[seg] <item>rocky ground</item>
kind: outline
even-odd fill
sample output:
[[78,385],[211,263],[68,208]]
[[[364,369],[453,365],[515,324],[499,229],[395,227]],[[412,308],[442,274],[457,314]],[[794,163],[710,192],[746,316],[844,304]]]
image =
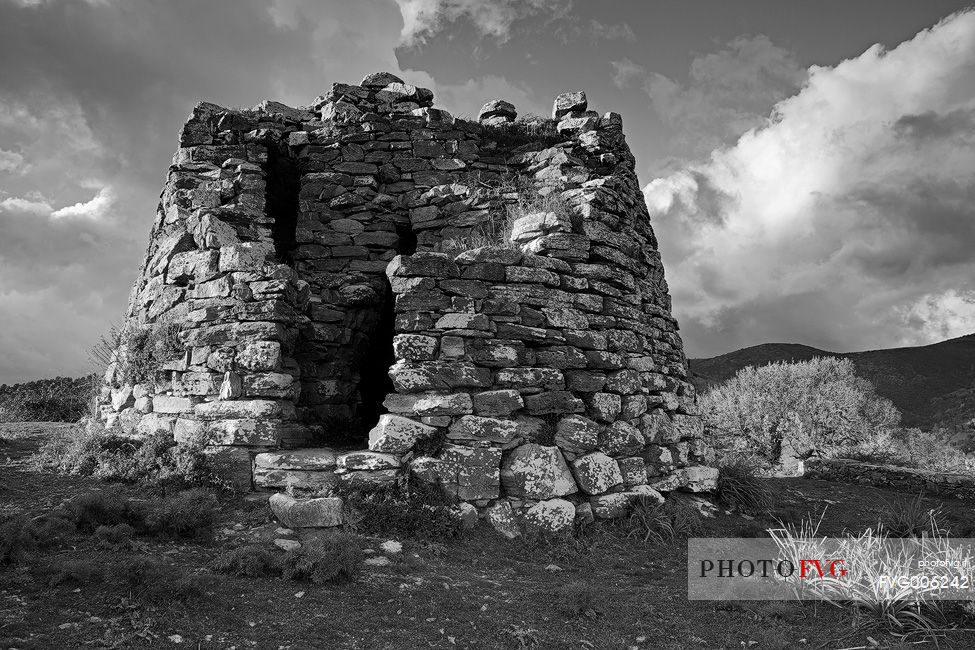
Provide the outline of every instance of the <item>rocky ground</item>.
[[[578,544],[556,548],[502,539],[485,526],[459,540],[440,543],[362,538],[368,563],[356,583],[338,586],[211,574],[205,567],[217,555],[250,539],[272,548],[273,540],[293,538],[269,518],[266,506],[253,498],[222,501],[222,519],[210,540],[177,543],[148,540],[125,552],[103,551],[86,538],[31,559],[27,566],[0,568],[0,648],[164,647],[297,649],[302,648],[845,648],[904,647],[874,621],[825,604],[712,602],[689,602],[686,598],[686,549],[683,544],[649,545],[628,538],[619,526],[594,527]],[[822,530],[829,534],[872,525],[881,506],[896,495],[889,491],[804,479],[777,479],[775,509],[754,520],[721,513],[706,522],[708,536],[753,536],[776,517],[791,520],[826,509]],[[21,513],[37,516],[76,494],[116,488],[90,478],[48,475],[33,469],[27,458],[59,425],[0,425],[0,517]],[[149,604],[134,599],[123,582],[109,578],[96,583],[76,580],[52,587],[35,576],[34,568],[56,560],[108,568],[140,556],[163,558],[172,571],[200,575],[205,590],[184,604],[176,598]],[[953,631],[939,640],[942,647],[973,647],[975,632]],[[969,516],[971,503],[952,501],[944,504],[949,516],[960,522]],[[567,603],[565,587],[573,582],[591,598]],[[135,499],[147,497],[144,488],[122,485],[122,495]]]

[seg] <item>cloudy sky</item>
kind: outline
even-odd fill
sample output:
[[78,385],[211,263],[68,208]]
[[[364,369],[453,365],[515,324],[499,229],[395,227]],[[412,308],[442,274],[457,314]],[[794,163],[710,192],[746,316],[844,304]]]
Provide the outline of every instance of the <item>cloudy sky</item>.
[[148,231],[180,125],[195,102],[205,99],[229,106],[251,106],[266,98],[303,105],[338,81],[356,83],[365,73],[386,69],[435,91],[438,105],[469,116],[488,98],[510,99],[521,111],[547,114],[557,93],[583,88],[595,109],[620,111],[644,184],[689,356],[708,356],[767,341],[798,342],[839,351],[922,344],[975,331],[975,19],[963,2],[937,0],[786,1],[494,0],[0,0],[0,383],[88,371],[86,349],[120,316],[146,246]]

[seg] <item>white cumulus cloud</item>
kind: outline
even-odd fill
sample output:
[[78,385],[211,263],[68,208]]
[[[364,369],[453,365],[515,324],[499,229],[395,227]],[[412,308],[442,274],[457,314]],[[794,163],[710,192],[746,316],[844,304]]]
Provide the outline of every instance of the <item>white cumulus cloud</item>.
[[52,206],[45,200],[41,199],[33,199],[21,197],[8,197],[0,202],[0,210],[7,211],[24,213],[43,216],[50,216],[53,210]]
[[85,202],[79,202],[72,205],[61,208],[52,212],[50,217],[57,218],[83,218],[95,220],[104,218],[112,207],[116,199],[116,195],[111,187],[106,186],[101,188],[93,198]]
[[[930,342],[944,335],[975,331],[971,297],[975,287],[975,119],[975,11],[957,13],[888,52],[878,45],[833,67],[812,66],[800,92],[777,103],[765,123],[744,133],[734,145],[714,150],[706,160],[650,182],[644,190],[658,232],[676,310],[693,355],[708,355],[766,341],[794,341],[836,349],[861,349]],[[680,89],[663,93],[665,103],[694,95]]]

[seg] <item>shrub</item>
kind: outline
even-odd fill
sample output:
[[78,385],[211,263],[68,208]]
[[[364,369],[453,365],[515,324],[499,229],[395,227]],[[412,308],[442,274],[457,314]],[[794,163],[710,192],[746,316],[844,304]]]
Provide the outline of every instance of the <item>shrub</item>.
[[900,415],[890,401],[877,395],[869,381],[856,376],[853,363],[847,359],[817,358],[798,363],[774,363],[761,367],[745,367],[729,380],[701,396],[701,406],[706,424],[715,436],[715,446],[719,453],[752,455],[769,467],[777,467],[785,458],[782,452],[787,451],[799,458],[807,458],[813,455],[832,456],[888,436],[898,424]]
[[575,210],[556,187],[538,187],[531,180],[516,176],[498,175],[486,176],[478,171],[469,173],[464,182],[471,194],[488,199],[489,207],[488,218],[475,226],[455,232],[434,246],[435,250],[456,256],[462,252],[488,246],[511,248],[517,248],[518,244],[512,242],[511,237],[515,221],[522,216],[544,212],[551,212],[572,223]]
[[63,504],[59,509],[74,525],[77,530],[84,533],[92,533],[100,527],[121,525],[140,526],[144,521],[145,514],[142,508],[132,503],[117,492],[92,492],[74,497]]
[[737,527],[735,533],[737,537],[752,538],[768,537],[768,531],[767,527],[755,521],[744,521],[739,525]]
[[200,598],[205,594],[205,584],[202,578],[156,560],[143,557],[127,559],[117,565],[116,573],[128,590],[132,599],[151,604],[184,604]]
[[61,433],[42,447],[34,458],[36,464],[44,469],[66,474],[93,476],[105,480],[150,483],[165,487],[178,489],[190,486],[214,486],[226,489],[228,483],[215,470],[200,446],[176,444],[171,435],[160,432],[141,441],[118,435],[92,423],[88,426]]
[[517,539],[524,550],[524,556],[529,557],[538,554],[545,564],[576,564],[592,554],[598,545],[598,540],[586,533],[590,527],[578,525],[566,533],[555,533],[547,531],[527,530]]
[[526,114],[511,122],[494,125],[482,125],[482,139],[496,142],[501,149],[513,149],[530,145],[534,148],[541,149],[568,140],[556,131],[557,123],[553,120],[530,114]]
[[886,503],[881,513],[879,525],[892,537],[918,537],[927,532],[945,530],[941,505],[931,508],[925,507],[922,493],[913,498],[900,497]]
[[288,580],[300,581],[309,580],[317,584],[330,583],[344,583],[354,581],[359,574],[364,557],[359,540],[356,536],[345,533],[337,533],[328,537],[316,539],[294,550],[287,552],[281,561],[282,577]]
[[434,456],[441,451],[447,439],[447,434],[445,430],[441,428],[434,434],[419,439],[413,448],[415,456]]
[[899,431],[893,436],[898,454],[897,463],[915,468],[946,473],[975,473],[975,462],[952,443],[950,431],[942,428],[935,428],[927,432],[916,428],[908,428]]
[[545,188],[541,190],[532,185],[521,189],[518,193],[516,203],[508,208],[510,224],[524,215],[550,212],[569,221],[573,220],[574,210],[570,204],[564,197],[561,192],[554,188]]
[[124,334],[122,326],[117,322],[113,322],[109,327],[108,331],[100,336],[97,342],[88,349],[88,357],[91,364],[96,370],[103,371],[112,363],[116,360],[119,349],[122,345],[124,338]]
[[791,525],[770,531],[781,559],[788,560],[799,566],[803,558],[842,557],[847,566],[858,567],[842,579],[829,577],[814,581],[801,580],[796,573],[785,580],[807,597],[814,597],[836,606],[867,613],[899,639],[915,634],[930,638],[946,623],[944,603],[939,600],[944,594],[937,589],[905,589],[896,582],[885,581],[891,576],[917,575],[916,566],[927,567],[924,573],[933,585],[944,579],[946,584],[963,575],[967,581],[974,578],[971,551],[949,543],[944,531],[931,520],[925,545],[891,543],[884,528],[868,529],[858,535],[835,538],[820,536],[818,530],[820,523],[808,519],[798,525]]
[[564,615],[571,618],[582,616],[594,616],[598,615],[597,605],[601,598],[595,589],[588,583],[581,581],[575,581],[563,585],[557,592],[557,608]]
[[98,548],[115,551],[128,550],[132,548],[132,538],[135,532],[132,526],[123,523],[114,525],[103,525],[95,529],[93,536],[96,542]]
[[151,380],[163,364],[174,360],[185,354],[185,347],[180,338],[181,324],[162,321],[150,325],[127,328],[120,337],[121,341],[120,378],[123,383],[134,384]]
[[89,413],[97,380],[95,375],[78,378],[59,377],[11,385],[0,386],[0,422],[18,422],[37,421],[60,422],[76,422]]
[[101,582],[104,578],[104,570],[103,566],[88,559],[59,559],[50,563],[43,571],[47,576],[47,585],[53,587],[65,584],[89,584]]
[[702,530],[703,524],[700,513],[683,499],[670,496],[661,504],[651,498],[641,497],[635,502],[628,515],[622,522],[628,537],[657,544],[670,543],[693,536]]
[[512,248],[516,246],[510,242],[509,236],[511,232],[510,227],[503,226],[499,228],[492,220],[484,224],[472,228],[463,234],[459,234],[446,238],[435,246],[435,250],[454,257],[466,251],[484,247],[495,247]]
[[146,529],[151,535],[179,538],[199,538],[211,534],[213,525],[216,519],[218,502],[215,495],[210,491],[198,488],[182,492],[174,496],[156,500],[149,506],[146,516]]
[[253,577],[278,576],[281,572],[281,563],[279,555],[269,549],[259,545],[248,545],[224,551],[210,562],[209,567],[214,572],[236,576]]
[[56,511],[39,517],[29,518],[23,515],[14,516],[0,522],[0,566],[15,564],[27,560],[37,552],[56,546],[75,530],[74,523],[62,512]]
[[7,519],[0,524],[0,565],[5,566],[21,562],[38,550],[39,541],[37,533],[29,518],[21,515]]
[[461,533],[461,523],[458,511],[451,500],[445,495],[438,485],[431,485],[406,478],[395,484],[378,488],[358,488],[340,485],[337,492],[345,501],[346,506],[352,515],[351,526],[358,532],[371,535],[414,538],[434,541],[457,538]]
[[765,513],[775,505],[772,492],[769,488],[766,480],[756,475],[757,471],[754,466],[742,460],[738,460],[721,466],[717,486],[717,496],[721,502],[730,508],[749,514]]

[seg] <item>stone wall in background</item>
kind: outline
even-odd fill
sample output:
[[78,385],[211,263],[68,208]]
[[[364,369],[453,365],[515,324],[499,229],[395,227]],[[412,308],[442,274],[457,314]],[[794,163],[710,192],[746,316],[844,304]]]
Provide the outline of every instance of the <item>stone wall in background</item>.
[[506,101],[487,102],[477,121],[460,120],[433,106],[433,93],[379,72],[356,86],[339,84],[309,106],[295,109],[269,101],[245,111],[200,104],[186,122],[161,199],[144,264],[130,296],[123,343],[106,373],[100,408],[105,426],[131,436],[172,435],[179,444],[202,445],[245,483],[269,489],[324,491],[340,480],[385,482],[407,471],[472,504],[493,521],[619,515],[634,498],[673,490],[704,491],[714,488],[713,453],[704,438],[657,248],[619,114],[590,112],[584,92],[559,95],[551,119],[524,118]]
[[948,474],[940,472],[887,465],[879,465],[844,459],[811,459],[806,462],[805,477],[809,478],[838,481],[891,489],[908,493],[928,493],[948,498],[975,499],[975,477],[961,474]]

